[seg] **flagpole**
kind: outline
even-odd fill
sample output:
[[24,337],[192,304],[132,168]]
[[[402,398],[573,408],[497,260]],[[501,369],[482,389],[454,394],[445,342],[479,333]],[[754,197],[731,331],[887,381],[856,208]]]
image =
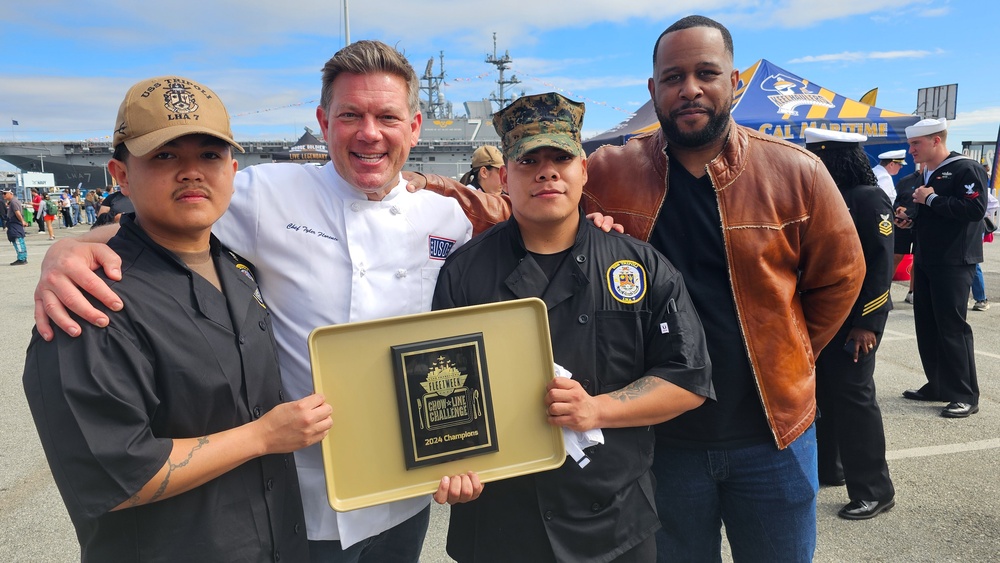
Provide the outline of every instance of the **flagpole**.
[[997,183],[999,175],[998,176],[997,167],[1000,162],[1000,136],[1000,127],[998,127],[997,143],[994,149],[994,156],[991,170],[991,174],[989,186],[995,197],[1000,197]]
[[345,47],[351,44],[350,36],[349,13],[348,4],[349,4],[348,0],[344,0],[344,8],[345,30]]

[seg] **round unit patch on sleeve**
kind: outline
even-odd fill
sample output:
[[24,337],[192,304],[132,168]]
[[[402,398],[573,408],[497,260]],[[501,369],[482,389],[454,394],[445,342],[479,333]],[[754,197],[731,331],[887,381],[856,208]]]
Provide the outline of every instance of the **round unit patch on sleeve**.
[[613,297],[618,301],[627,304],[633,304],[642,300],[646,290],[646,272],[640,263],[629,260],[620,260],[612,264],[607,273],[608,288]]

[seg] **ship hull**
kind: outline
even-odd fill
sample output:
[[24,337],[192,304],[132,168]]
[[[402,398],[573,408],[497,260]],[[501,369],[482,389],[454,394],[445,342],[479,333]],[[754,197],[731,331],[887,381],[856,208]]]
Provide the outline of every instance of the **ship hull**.
[[[44,172],[53,174],[57,186],[64,187],[85,189],[85,190],[102,188],[109,185],[111,179],[106,170],[107,157],[103,160],[94,160],[94,164],[86,163],[74,164],[63,158],[52,157],[44,159]],[[0,159],[5,161],[24,172],[42,172],[43,165],[37,157],[10,155],[0,155]]]

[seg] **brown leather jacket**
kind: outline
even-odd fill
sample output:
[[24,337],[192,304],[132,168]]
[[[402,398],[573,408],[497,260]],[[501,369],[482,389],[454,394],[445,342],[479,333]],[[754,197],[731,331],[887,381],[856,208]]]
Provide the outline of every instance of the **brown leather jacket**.
[[[777,446],[784,449],[812,424],[815,417],[815,359],[846,319],[858,295],[865,272],[864,257],[855,227],[842,197],[822,163],[815,156],[798,147],[733,123],[730,136],[720,155],[706,166],[717,195],[733,293],[745,345],[756,380],[758,392]],[[664,136],[658,131],[631,139],[624,147],[602,147],[588,160],[588,178],[583,204],[588,212],[598,211],[611,216],[635,237],[648,240],[668,190]]]
[[[730,136],[721,154],[708,165],[709,176],[716,189],[733,290],[745,345],[756,380],[758,392],[777,447],[784,449],[812,424],[815,418],[815,359],[844,322],[858,295],[865,273],[864,257],[855,227],[842,197],[822,163],[808,151],[733,123]],[[590,157],[582,205],[588,213],[596,211],[612,216],[632,236],[648,241],[668,190],[665,140],[659,131],[632,138],[625,146],[603,146]],[[477,233],[510,214],[507,199],[478,195],[452,180],[429,177],[428,188],[447,196],[460,197]]]

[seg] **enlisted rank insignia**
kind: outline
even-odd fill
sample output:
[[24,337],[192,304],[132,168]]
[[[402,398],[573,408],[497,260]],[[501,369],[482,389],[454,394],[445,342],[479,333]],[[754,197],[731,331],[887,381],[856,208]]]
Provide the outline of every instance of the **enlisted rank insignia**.
[[628,304],[636,303],[643,299],[646,289],[646,274],[641,263],[629,260],[620,260],[612,264],[607,273],[608,290],[617,301]]
[[889,220],[889,214],[880,214],[881,219],[882,219],[878,226],[881,234],[885,236],[889,236],[893,233],[893,228],[892,224]]
[[979,197],[979,193],[976,189],[976,185],[975,182],[971,184],[964,185],[965,190],[967,199],[975,199]]
[[864,305],[862,312],[862,316],[865,316],[877,311],[889,301],[889,290]]

